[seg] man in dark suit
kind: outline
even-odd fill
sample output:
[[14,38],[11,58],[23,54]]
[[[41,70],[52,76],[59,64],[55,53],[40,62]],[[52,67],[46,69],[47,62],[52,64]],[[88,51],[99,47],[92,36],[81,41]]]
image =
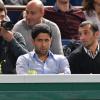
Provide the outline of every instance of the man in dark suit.
[[72,75],[73,74],[91,74],[89,73],[96,74],[100,74],[100,46],[98,40],[99,34],[99,30],[97,24],[94,23],[89,21],[85,21],[81,23],[79,27],[80,39],[81,43],[82,41],[82,46],[81,46],[74,51],[72,53],[69,58],[69,62]]

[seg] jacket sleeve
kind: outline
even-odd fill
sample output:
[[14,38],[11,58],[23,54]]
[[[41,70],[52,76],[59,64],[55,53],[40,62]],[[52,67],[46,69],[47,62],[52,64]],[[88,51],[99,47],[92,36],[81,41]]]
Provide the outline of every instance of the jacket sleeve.
[[20,33],[16,32],[15,34],[14,32],[14,39],[11,40],[8,44],[11,51],[12,52],[14,52],[12,53],[16,56],[14,57],[19,57],[19,56],[24,54],[28,52],[27,48],[26,50],[26,45],[25,41],[23,37]]
[[81,74],[81,73],[80,70],[81,72],[80,61],[80,57],[77,56],[77,53],[73,53],[72,51],[72,53],[68,58],[69,63],[71,72],[71,74]]

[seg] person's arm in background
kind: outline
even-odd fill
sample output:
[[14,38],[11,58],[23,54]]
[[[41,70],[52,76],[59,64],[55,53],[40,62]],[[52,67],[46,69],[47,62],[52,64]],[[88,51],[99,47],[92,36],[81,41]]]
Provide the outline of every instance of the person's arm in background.
[[46,23],[50,26],[51,30],[53,39],[52,42],[51,49],[50,50],[55,54],[63,54],[63,50],[61,38],[61,35],[59,27],[57,26],[58,25],[52,22],[48,23]]
[[14,33],[14,37],[9,43],[9,45],[12,51],[14,51],[14,55],[17,57],[18,57],[23,54],[27,53],[29,51],[26,49],[26,45],[25,41],[23,37],[20,33]]
[[17,57],[28,52],[26,48],[25,49],[26,44],[24,39],[20,33],[14,33],[10,31],[8,31],[3,28],[2,27],[0,35],[2,36],[4,40],[8,43],[9,48],[16,57]]

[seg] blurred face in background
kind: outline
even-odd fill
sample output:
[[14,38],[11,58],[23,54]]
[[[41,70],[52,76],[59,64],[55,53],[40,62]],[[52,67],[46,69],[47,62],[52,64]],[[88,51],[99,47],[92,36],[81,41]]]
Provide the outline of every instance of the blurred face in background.
[[0,11],[0,21],[4,20],[6,16],[5,11]]
[[94,0],[94,7],[97,14],[100,14],[100,0]]
[[39,23],[41,23],[41,20],[44,14],[44,8],[42,6],[31,1],[31,2],[27,4],[26,9],[26,14],[25,15],[26,21],[29,26],[33,26]]
[[57,0],[56,3],[59,9],[63,12],[69,11],[70,7],[69,0]]

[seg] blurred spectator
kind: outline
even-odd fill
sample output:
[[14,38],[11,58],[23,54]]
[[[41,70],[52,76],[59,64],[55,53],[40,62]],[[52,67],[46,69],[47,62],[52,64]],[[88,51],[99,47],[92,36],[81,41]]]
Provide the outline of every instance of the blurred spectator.
[[99,32],[100,30],[100,0],[83,0],[83,7],[85,16],[87,20],[90,20],[97,24],[99,28]]
[[61,35],[62,39],[79,39],[78,28],[80,23],[85,20],[85,18],[84,14],[81,9],[75,8],[72,6],[71,5],[69,1],[71,0],[56,0],[56,2],[54,6],[52,7],[46,7],[45,9],[45,13],[44,17],[56,23],[59,27],[61,31]]
[[0,73],[7,74],[11,74],[16,73],[15,68],[16,70],[16,61],[18,57],[19,56],[28,52],[27,51],[25,48],[25,41],[21,34],[16,32],[13,32],[11,31],[12,27],[11,23],[6,21],[6,18],[7,14],[6,9],[3,3],[0,3]]
[[82,1],[84,0],[70,0],[70,3],[74,6],[81,6],[82,5]]
[[31,39],[32,39],[31,37],[31,33],[32,29],[34,26],[35,25],[39,23],[46,23],[50,28],[52,33],[53,39],[51,47],[51,51],[55,54],[63,54],[63,52],[61,40],[61,36],[60,31],[58,27],[55,23],[43,18],[44,14],[44,7],[43,3],[39,0],[33,0],[31,1],[27,4],[26,9],[24,13],[25,14],[24,17],[26,17],[16,23],[13,29],[13,31],[18,32],[20,32],[24,37],[26,41],[28,50],[31,51],[32,51],[34,47],[33,47]]
[[0,6],[1,10],[4,10],[6,14],[6,16],[4,18],[5,21],[10,21],[10,19],[7,14],[7,9],[6,9],[2,0],[0,0]]
[[28,1],[29,2],[31,0],[3,0],[4,4],[9,5],[26,5]]

